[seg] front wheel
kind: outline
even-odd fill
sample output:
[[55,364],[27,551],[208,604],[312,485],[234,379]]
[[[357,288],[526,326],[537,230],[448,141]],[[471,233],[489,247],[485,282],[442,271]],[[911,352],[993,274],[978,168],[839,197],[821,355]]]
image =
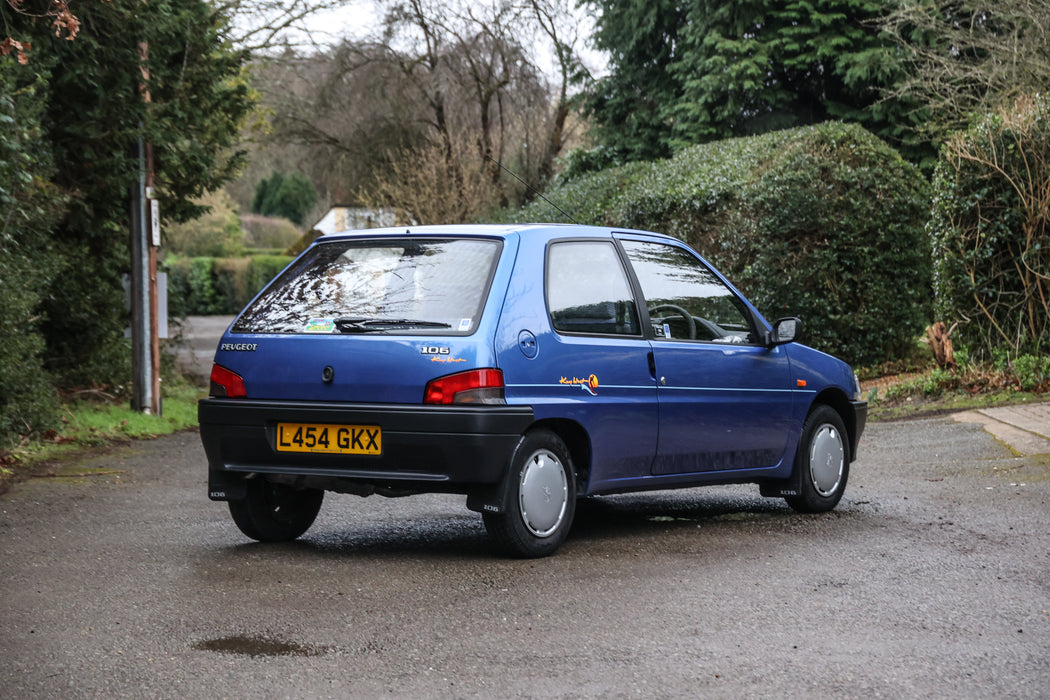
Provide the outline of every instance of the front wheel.
[[825,405],[819,405],[811,412],[805,421],[794,465],[799,488],[797,495],[785,496],[785,501],[798,512],[809,513],[825,512],[834,508],[842,497],[848,477],[849,465],[847,437],[842,419],[836,411]]
[[231,516],[242,533],[253,539],[265,542],[282,542],[296,539],[312,525],[320,509],[325,491],[316,489],[297,489],[281,484],[270,483],[259,477],[246,481],[246,498],[228,501]]
[[505,509],[501,514],[484,513],[483,518],[487,530],[496,542],[513,555],[530,558],[551,555],[566,538],[574,516],[576,495],[574,470],[568,449],[558,436],[548,431],[538,430],[527,434],[521,439],[512,458]]

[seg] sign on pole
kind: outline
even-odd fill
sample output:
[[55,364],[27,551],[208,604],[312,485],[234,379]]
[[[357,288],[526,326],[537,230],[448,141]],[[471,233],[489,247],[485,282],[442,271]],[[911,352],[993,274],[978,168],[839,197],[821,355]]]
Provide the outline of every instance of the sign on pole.
[[157,247],[161,246],[160,218],[159,209],[159,200],[150,198],[151,228],[151,238],[153,246]]

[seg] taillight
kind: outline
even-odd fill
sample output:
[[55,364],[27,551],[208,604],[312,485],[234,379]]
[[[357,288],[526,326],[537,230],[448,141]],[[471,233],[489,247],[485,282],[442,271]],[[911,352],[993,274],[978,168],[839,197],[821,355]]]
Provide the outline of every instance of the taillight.
[[426,385],[423,402],[427,404],[504,404],[504,382],[501,370],[490,368],[465,371],[432,380]]
[[243,378],[234,372],[218,364],[214,364],[210,376],[210,395],[217,397],[225,397],[229,398],[246,397],[246,390]]

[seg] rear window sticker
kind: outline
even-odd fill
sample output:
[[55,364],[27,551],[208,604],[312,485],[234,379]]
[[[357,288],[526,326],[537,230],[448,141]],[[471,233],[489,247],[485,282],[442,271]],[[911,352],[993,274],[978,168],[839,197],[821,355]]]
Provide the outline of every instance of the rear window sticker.
[[335,328],[335,320],[328,318],[311,318],[307,323],[303,331],[305,333],[332,333]]

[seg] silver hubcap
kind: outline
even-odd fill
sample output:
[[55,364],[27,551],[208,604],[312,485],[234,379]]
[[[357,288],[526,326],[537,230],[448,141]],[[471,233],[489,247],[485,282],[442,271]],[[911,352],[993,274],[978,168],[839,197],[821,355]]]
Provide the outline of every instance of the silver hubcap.
[[810,449],[810,470],[812,482],[815,489],[821,496],[826,497],[831,496],[837,488],[841,479],[845,462],[845,452],[841,434],[833,425],[823,424],[815,432],[812,439]]
[[519,487],[520,508],[524,525],[536,537],[548,537],[556,531],[564,518],[568,502],[568,486],[564,468],[560,460],[548,450],[538,450],[530,457],[522,471]]

